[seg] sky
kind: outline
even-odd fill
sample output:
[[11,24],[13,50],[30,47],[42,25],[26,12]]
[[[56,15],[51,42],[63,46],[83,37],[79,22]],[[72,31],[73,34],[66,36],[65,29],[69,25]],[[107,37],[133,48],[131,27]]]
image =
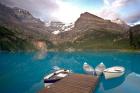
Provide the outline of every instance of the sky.
[[105,19],[115,20],[115,19],[119,18],[125,21],[126,23],[131,24],[140,24],[140,0],[0,0],[1,3],[6,5],[10,7],[17,7],[25,9],[29,11],[32,15],[45,21],[53,21],[51,20],[61,21],[67,23],[74,22],[79,17],[81,13],[88,12],[89,12]]

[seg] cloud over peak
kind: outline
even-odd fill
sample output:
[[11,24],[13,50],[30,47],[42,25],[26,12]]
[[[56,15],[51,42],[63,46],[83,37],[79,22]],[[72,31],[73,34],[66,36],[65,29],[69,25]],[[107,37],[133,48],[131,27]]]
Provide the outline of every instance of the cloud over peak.
[[[102,0],[102,7],[99,3],[98,8],[95,8],[98,1],[99,0],[79,0],[73,1],[75,0],[0,0],[0,3],[2,3],[8,6],[13,7],[17,7],[22,8],[27,10],[35,16],[43,20],[58,20],[64,22],[73,22],[79,17],[81,13],[86,12],[90,12],[95,14],[105,19],[108,19],[113,20],[119,18],[124,20],[129,23],[134,23],[140,21],[140,12],[139,14],[140,6],[140,0]],[[94,5],[89,7],[88,3],[92,1],[93,4]],[[83,8],[83,4],[85,4],[84,6]],[[85,3],[80,3],[83,2]]]

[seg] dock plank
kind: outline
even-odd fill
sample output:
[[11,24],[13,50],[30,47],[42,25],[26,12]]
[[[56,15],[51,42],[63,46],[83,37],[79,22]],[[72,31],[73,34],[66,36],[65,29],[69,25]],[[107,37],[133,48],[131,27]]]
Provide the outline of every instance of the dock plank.
[[92,93],[92,91],[94,91],[98,82],[98,77],[94,77],[90,75],[74,74],[71,75],[61,80],[50,86],[50,88],[45,88],[38,93]]

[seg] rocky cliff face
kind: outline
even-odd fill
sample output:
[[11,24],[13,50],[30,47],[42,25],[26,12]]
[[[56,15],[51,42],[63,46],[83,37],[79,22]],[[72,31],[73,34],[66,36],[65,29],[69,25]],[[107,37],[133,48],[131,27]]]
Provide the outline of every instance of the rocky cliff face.
[[[16,37],[22,39],[17,42],[21,43],[20,41],[26,41],[26,43],[31,43],[35,41],[42,41],[46,42],[47,45],[46,45],[49,49],[54,48],[59,49],[74,49],[72,48],[81,49],[94,49],[98,48],[105,49],[105,48],[109,49],[124,48],[128,48],[130,41],[129,43],[130,34],[128,34],[128,33],[129,26],[119,19],[112,21],[103,19],[95,15],[86,12],[80,15],[73,27],[73,24],[66,26],[65,24],[58,22],[53,22],[50,26],[46,27],[44,23],[40,20],[34,17],[27,11],[23,9],[17,8],[11,8],[7,7],[4,5],[0,4],[0,24],[1,28],[6,27],[9,34],[12,29],[13,33],[15,31],[17,32],[10,36],[14,38]],[[2,37],[5,39],[1,39],[3,43],[0,45],[8,46],[4,44],[6,43],[4,42],[9,42],[5,44],[12,44],[13,39],[9,38],[6,34],[6,37]],[[134,31],[131,36],[136,37],[140,33]],[[131,30],[134,30],[134,26],[129,32],[131,32]],[[19,39],[14,39],[15,41],[14,43]],[[43,44],[39,42],[37,45]],[[6,41],[10,39],[10,42]],[[139,41],[137,41],[137,44],[139,44]],[[19,46],[22,47],[18,44],[17,47]],[[22,44],[25,45],[26,47],[26,44]],[[41,48],[43,47],[38,46]],[[32,42],[27,42],[30,41]],[[31,46],[32,48],[32,43]]]
[[[95,15],[91,14],[87,12],[86,12],[82,14],[81,14],[79,18],[77,20],[74,25],[74,28],[73,29],[69,31],[56,36],[54,37],[58,39],[55,40],[64,41],[63,39],[65,38],[65,41],[70,41],[68,42],[72,41],[73,42],[79,38],[80,38],[86,34],[89,33],[95,33],[95,35],[97,31],[102,31],[100,32],[104,31],[108,33],[108,32],[116,34],[122,33],[122,34],[126,32],[129,28],[129,26],[125,27],[124,28],[124,24],[118,24],[114,22],[112,22],[109,20],[105,20]],[[102,36],[102,34],[101,32],[98,36],[100,36],[98,37]],[[55,41],[53,37],[52,40],[54,40]]]
[[140,48],[140,25],[136,25],[136,26],[131,27],[129,31],[129,35],[130,45],[135,48]]
[[103,29],[107,30],[118,31],[123,32],[129,30],[125,28],[124,27],[124,26],[120,24],[114,23],[116,22],[112,22],[109,20],[105,20],[101,18],[96,16],[96,15],[91,14],[87,12],[84,13],[80,15],[80,19],[79,17],[78,19],[75,23],[75,28],[81,31],[86,30],[94,29],[99,30],[103,30]]
[[26,38],[31,38],[46,37],[50,33],[46,30],[48,29],[46,28],[44,23],[38,19],[34,17],[27,11],[23,9],[17,8],[11,8],[4,5],[0,4],[0,25],[15,30],[21,30],[21,33],[22,31],[25,37],[26,35]]
[[[48,31],[46,26],[45,25],[41,20],[34,17],[27,11],[23,9],[17,8],[11,8],[4,5],[0,4],[0,29],[1,33],[0,34],[4,34],[3,33],[6,35],[2,35],[0,38],[1,42],[0,43],[0,50],[6,50],[10,51],[17,50],[31,50],[32,48],[35,49],[35,48],[32,43],[34,41],[41,40],[46,41],[46,44],[49,40],[48,39],[50,35],[49,31]],[[10,32],[10,36],[9,34]],[[12,33],[14,34],[11,34]]]
[[60,34],[55,36],[55,38],[52,38],[52,42],[53,40],[56,44],[57,45],[62,46],[59,48],[69,48],[67,47],[74,48],[72,47],[76,48],[81,49],[79,48],[87,49],[102,48],[100,49],[109,48],[124,48],[129,46],[128,37],[127,30],[128,32],[129,26],[128,27],[128,28],[123,27],[125,26],[124,25],[113,22],[112,22],[109,20],[105,20],[95,15],[91,14],[87,12],[84,13],[80,15],[80,16],[75,23],[74,28],[71,30]]

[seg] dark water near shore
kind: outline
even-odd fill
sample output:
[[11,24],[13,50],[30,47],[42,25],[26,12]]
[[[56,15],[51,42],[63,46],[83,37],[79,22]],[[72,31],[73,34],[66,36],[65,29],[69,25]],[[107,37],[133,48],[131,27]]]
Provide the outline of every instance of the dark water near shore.
[[110,67],[116,65],[123,66],[127,69],[125,75],[119,78],[109,80],[105,80],[103,76],[100,78],[100,82],[97,88],[95,93],[140,93],[140,53],[130,52],[70,52],[72,53],[66,52],[56,52],[40,53],[42,54],[36,53],[27,53],[23,52],[17,53],[1,52],[0,55],[0,93],[35,93],[44,87],[43,82],[43,77],[48,74],[52,72],[53,70],[52,71],[53,66],[58,66],[62,68],[69,69],[76,73],[84,73],[83,69],[82,68],[83,63],[86,62],[93,66],[94,67],[100,63],[100,62],[104,62],[104,64],[108,67]]

